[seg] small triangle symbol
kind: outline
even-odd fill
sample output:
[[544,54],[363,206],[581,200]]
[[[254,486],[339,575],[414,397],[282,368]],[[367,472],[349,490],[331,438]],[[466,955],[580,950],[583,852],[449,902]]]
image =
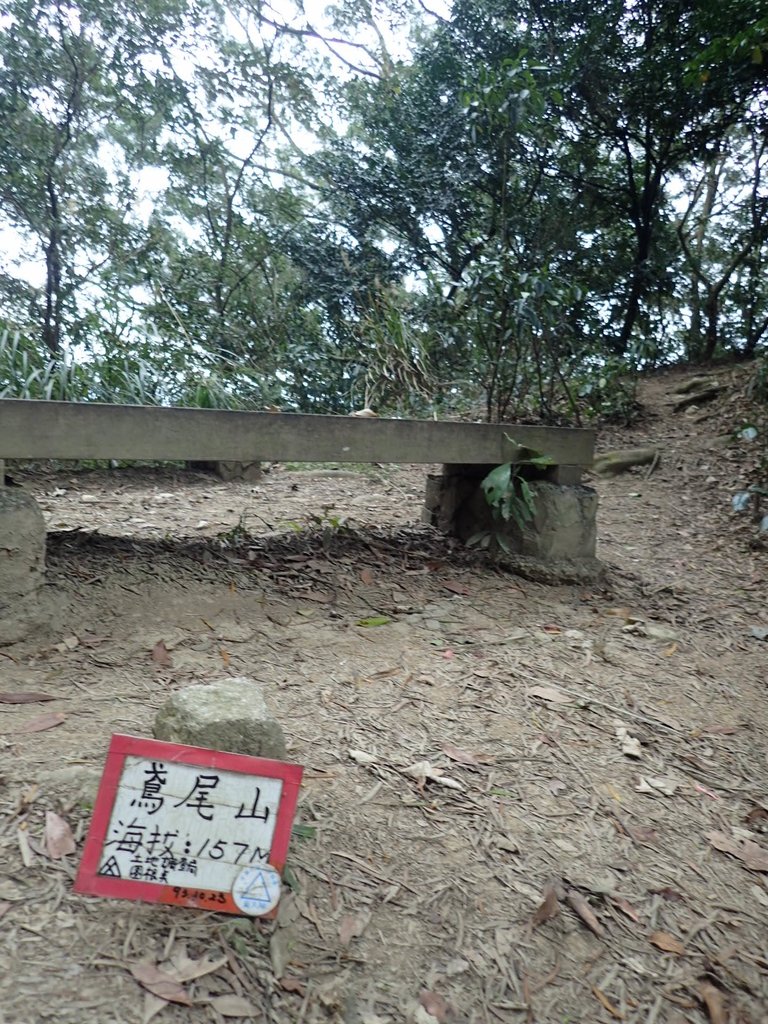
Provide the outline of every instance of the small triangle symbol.
[[112,856],[99,868],[98,875],[103,877],[122,878],[119,864],[116,858]]

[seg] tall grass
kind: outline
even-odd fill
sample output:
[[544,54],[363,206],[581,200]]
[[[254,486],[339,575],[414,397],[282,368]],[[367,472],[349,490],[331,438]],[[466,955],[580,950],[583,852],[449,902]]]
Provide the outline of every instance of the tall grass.
[[125,405],[181,405],[203,408],[238,409],[263,407],[264,397],[253,383],[253,374],[247,374],[248,394],[237,393],[238,380],[210,368],[182,367],[170,365],[160,339],[155,339],[156,359],[113,352],[90,353],[81,361],[67,355],[52,359],[30,337],[19,330],[0,329],[0,398],[51,400],[78,402],[102,402]]

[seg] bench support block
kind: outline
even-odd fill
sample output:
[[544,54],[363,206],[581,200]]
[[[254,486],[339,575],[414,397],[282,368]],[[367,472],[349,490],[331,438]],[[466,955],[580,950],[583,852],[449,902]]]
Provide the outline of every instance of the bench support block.
[[481,532],[501,533],[514,554],[546,564],[567,563],[595,566],[597,496],[593,489],[578,484],[555,482],[551,480],[533,480],[528,483],[534,496],[535,512],[533,518],[521,529],[514,521],[502,522],[494,519],[480,485],[483,478],[494,466],[444,466],[442,473],[428,476],[423,522],[464,541]]
[[43,584],[46,534],[44,518],[38,505],[31,497],[15,489],[0,487],[0,645],[19,641],[38,625],[40,619],[39,594]]

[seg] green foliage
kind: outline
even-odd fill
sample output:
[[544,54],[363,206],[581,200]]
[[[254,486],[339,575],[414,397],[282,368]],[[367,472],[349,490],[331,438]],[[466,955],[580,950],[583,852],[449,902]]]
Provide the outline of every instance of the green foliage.
[[[0,318],[12,327],[0,346],[0,387],[4,394],[95,400],[345,413],[364,404],[397,415],[475,414],[478,402],[486,419],[577,423],[629,419],[635,410],[632,374],[641,365],[759,354],[768,337],[768,123],[766,117],[768,0],[691,4],[678,0],[456,0],[444,18],[408,2],[341,4],[328,15],[349,46],[324,45],[299,6],[283,19],[266,5],[154,0],[139,5],[122,0],[0,0],[0,232],[19,241],[0,274]],[[412,26],[411,46],[396,60],[387,52],[389,23]]]
[[[83,402],[102,402],[131,405],[183,405],[204,408],[237,409],[262,407],[263,396],[257,393],[250,402],[235,390],[230,376],[211,370],[204,372],[190,364],[183,370],[177,369],[164,358],[168,351],[160,338],[146,339],[143,355],[121,354],[115,350],[90,355],[86,362],[77,362],[70,357],[48,358],[30,338],[19,330],[0,329],[0,398],[38,399]],[[246,369],[241,366],[240,374],[245,376]]]
[[631,424],[639,407],[636,396],[637,386],[637,374],[628,371],[626,362],[615,357],[608,356],[603,359],[581,367],[573,372],[571,379],[581,418],[586,422]]
[[512,522],[521,530],[535,517],[535,498],[528,479],[531,470],[540,471],[554,464],[552,458],[533,449],[519,445],[508,436],[508,440],[518,448],[515,460],[495,467],[481,482],[483,495],[499,528],[478,533],[469,538],[467,544],[488,549],[501,549],[509,554],[511,550],[503,527]]

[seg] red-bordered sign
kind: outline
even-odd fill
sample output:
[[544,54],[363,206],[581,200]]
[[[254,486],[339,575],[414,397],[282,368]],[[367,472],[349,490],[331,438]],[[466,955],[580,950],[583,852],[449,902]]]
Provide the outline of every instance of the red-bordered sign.
[[231,913],[272,916],[276,908],[303,768],[277,761],[123,735],[112,736],[74,891],[108,897],[150,901]]

